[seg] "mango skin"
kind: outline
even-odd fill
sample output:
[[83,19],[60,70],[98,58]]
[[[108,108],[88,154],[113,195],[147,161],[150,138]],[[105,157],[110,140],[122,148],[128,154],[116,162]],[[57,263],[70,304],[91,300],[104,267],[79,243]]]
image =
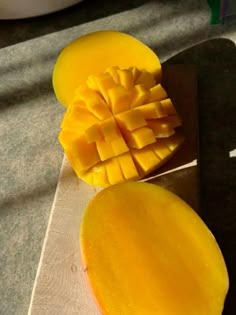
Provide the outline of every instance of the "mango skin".
[[106,68],[116,66],[123,68],[136,67],[142,70],[145,70],[155,75],[158,82],[161,80],[161,67],[160,62],[156,54],[147,46],[132,36],[125,33],[109,30],[111,31],[97,31],[80,37],[67,45],[60,53],[57,59],[54,67],[52,81],[55,94],[60,103],[67,107],[70,103],[73,97],[75,89],[81,84],[84,84],[90,74],[98,74],[104,72]]
[[80,231],[80,242],[84,267],[95,298],[103,315],[160,315],[221,315],[229,285],[227,269],[221,251],[213,235],[199,216],[182,200],[177,196],[163,188],[149,183],[129,182],[108,187],[99,192],[90,202],[85,211]]

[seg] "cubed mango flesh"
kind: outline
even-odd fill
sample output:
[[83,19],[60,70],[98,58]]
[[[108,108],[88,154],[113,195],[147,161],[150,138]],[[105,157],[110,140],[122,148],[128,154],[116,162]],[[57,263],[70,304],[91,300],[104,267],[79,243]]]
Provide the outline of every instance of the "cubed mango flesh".
[[121,129],[125,129],[129,131],[133,131],[134,130],[143,127],[147,125],[147,123],[143,115],[142,114],[138,109],[133,109],[124,112],[120,114],[116,115],[116,119]]
[[131,109],[132,107],[136,107],[146,103],[149,97],[150,92],[148,91],[150,90],[146,89],[144,85],[140,84],[133,86],[133,90],[131,96],[130,105]]
[[[72,165],[75,169],[77,175],[88,183],[93,185],[104,186],[116,184],[128,180],[136,180],[143,177],[165,163],[176,151],[182,143],[182,138],[177,127],[181,126],[181,122],[173,104],[163,87],[158,83],[157,85],[153,74],[134,68],[122,69],[118,67],[111,67],[101,74],[90,75],[86,83],[78,87],[72,103],[68,108],[61,125],[62,129],[59,139]],[[90,171],[94,176],[89,176]],[[95,156],[91,157],[93,151]]]
[[115,114],[128,110],[130,106],[130,93],[121,85],[117,85],[107,91],[108,97],[108,101],[111,107],[111,110],[113,114]]

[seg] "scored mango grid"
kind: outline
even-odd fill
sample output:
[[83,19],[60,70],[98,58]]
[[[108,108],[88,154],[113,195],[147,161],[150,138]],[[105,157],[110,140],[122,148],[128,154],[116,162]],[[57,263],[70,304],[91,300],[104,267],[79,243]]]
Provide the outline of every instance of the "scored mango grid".
[[[89,76],[87,84],[78,87],[75,96],[64,117],[62,124],[62,130],[59,137],[61,143],[70,161],[78,176],[91,184],[104,186],[117,183],[125,180],[136,179],[142,177],[161,165],[170,157],[184,140],[174,129],[182,124],[172,103],[161,84],[156,84],[154,77],[149,73],[140,71],[136,68],[124,69],[114,67],[109,69],[103,74]],[[85,119],[81,123],[81,117]]]

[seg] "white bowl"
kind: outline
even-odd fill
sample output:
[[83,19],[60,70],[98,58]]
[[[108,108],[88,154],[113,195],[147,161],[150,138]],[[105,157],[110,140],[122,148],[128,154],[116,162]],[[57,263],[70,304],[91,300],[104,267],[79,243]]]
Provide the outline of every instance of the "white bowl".
[[81,2],[83,0],[0,0],[0,19],[16,19],[32,17],[38,16],[58,11],[65,8],[77,3]]

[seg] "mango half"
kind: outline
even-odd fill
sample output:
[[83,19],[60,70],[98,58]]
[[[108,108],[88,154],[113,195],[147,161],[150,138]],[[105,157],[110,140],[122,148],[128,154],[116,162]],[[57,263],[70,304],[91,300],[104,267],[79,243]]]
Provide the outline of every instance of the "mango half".
[[181,120],[176,111],[174,105],[161,85],[156,83],[154,76],[149,72],[141,71],[136,68],[122,69],[115,67],[110,67],[104,73],[97,75],[90,75],[84,85],[80,85],[76,90],[74,98],[67,110],[62,122],[59,140],[76,174],[86,182],[91,185],[104,187],[126,181],[140,179],[162,165],[174,154],[183,142],[183,138],[176,128],[181,126]]
[[115,66],[122,68],[136,67],[149,72],[153,74],[159,82],[161,79],[161,67],[160,62],[156,54],[146,45],[134,37],[122,32],[114,31],[97,31],[81,36],[70,43],[62,50],[57,59],[53,72],[53,85],[55,93],[60,103],[66,106],[70,104],[73,98],[75,89],[81,84],[85,83],[90,74],[99,74],[105,71],[108,67]]
[[99,307],[103,315],[221,315],[229,284],[227,269],[221,252],[214,237],[202,220],[186,203],[177,196],[161,187],[147,183],[135,182],[129,182],[111,186],[102,190],[91,200],[86,209],[83,218],[80,233],[80,242],[84,269]]
[[154,52],[144,44],[128,34],[111,31],[99,31],[81,37],[66,46],[59,55],[54,68],[53,77],[53,84],[55,93],[59,101],[67,107],[61,126],[59,140],[69,161],[78,177],[91,185],[104,187],[122,182],[140,179],[161,166],[173,156],[183,142],[183,137],[178,130],[182,123],[174,105],[161,84],[161,66],[158,58]]

